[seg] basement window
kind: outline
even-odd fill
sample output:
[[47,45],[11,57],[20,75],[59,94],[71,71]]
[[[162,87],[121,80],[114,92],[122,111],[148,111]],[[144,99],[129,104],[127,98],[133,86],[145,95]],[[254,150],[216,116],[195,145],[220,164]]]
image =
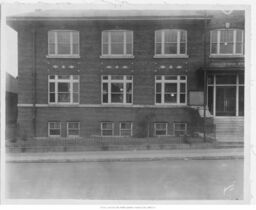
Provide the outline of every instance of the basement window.
[[174,122],[174,132],[175,136],[183,136],[187,134],[187,123],[180,122],[176,122],[175,124]]
[[78,137],[80,134],[80,123],[78,122],[67,122],[67,136],[70,137]]
[[166,123],[162,123],[163,122],[159,123],[154,123],[154,132],[155,136],[166,136],[167,134],[167,128],[168,124]]
[[114,123],[110,122],[102,122],[101,125],[101,136],[113,136],[114,127]]
[[60,137],[61,135],[61,123],[59,122],[48,122],[48,136],[51,137]]
[[132,136],[132,123],[130,122],[120,122],[120,136]]

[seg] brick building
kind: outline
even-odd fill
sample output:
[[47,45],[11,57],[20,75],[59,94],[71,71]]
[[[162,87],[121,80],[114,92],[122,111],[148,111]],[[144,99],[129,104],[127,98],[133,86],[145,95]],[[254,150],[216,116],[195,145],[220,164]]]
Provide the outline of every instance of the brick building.
[[215,123],[218,141],[243,140],[244,90],[244,11],[169,11],[125,10],[43,11],[39,10],[34,12],[22,15],[8,17],[7,24],[18,32],[18,76],[19,88],[18,111],[18,123],[28,136],[40,138],[45,137],[75,137],[110,136],[135,136],[133,137],[192,135],[197,132],[201,132],[203,119],[207,123]]

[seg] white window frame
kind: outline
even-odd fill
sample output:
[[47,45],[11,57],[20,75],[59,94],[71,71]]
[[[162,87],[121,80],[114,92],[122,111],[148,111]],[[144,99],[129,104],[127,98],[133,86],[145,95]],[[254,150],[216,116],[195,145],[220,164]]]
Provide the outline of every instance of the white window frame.
[[176,136],[176,131],[179,131],[177,132],[182,131],[184,130],[177,130],[176,127],[177,124],[184,124],[185,126],[184,134],[179,136],[182,136],[187,135],[187,123],[185,122],[174,122],[173,124],[174,136]]
[[[133,104],[133,76],[131,75],[102,75],[101,90],[101,96],[102,104],[127,104],[129,105]],[[119,83],[123,84],[123,102],[119,103],[121,102],[114,103],[116,102],[110,102],[112,101],[111,94],[111,84],[113,83]],[[131,83],[132,90],[131,93],[131,103],[128,103],[126,99],[127,93],[126,88],[126,84],[129,84],[127,83]],[[108,90],[108,102],[104,102],[103,99],[103,85],[104,83],[107,84]],[[116,76],[121,76],[124,78],[121,80],[113,79],[111,78]],[[104,77],[106,77],[109,79],[104,79]],[[131,79],[128,79],[128,77],[131,77]]]
[[[133,56],[133,31],[129,30],[106,30],[102,31],[101,54],[104,58],[104,56],[117,57],[129,57]],[[113,32],[123,32],[124,36],[123,49],[123,54],[113,54],[111,51],[111,33]],[[127,32],[131,32],[132,36],[131,41],[131,54],[127,53],[127,42],[126,35],[127,37]],[[103,45],[104,43],[103,38],[104,34],[107,34],[107,39],[108,53],[106,54],[103,53]]]
[[[48,103],[51,104],[79,104],[80,100],[80,76],[78,75],[48,75]],[[58,102],[58,83],[69,83],[70,87],[70,101],[68,102]],[[73,87],[74,83],[78,83],[78,102],[74,102],[73,99],[73,92],[74,94]],[[55,92],[54,90],[55,96],[55,102],[50,102],[50,93],[54,93],[52,92],[50,92],[50,83],[54,83],[56,85],[54,86]],[[69,76],[69,79],[59,79],[58,76]],[[51,76],[54,76],[54,79],[51,79]],[[73,77],[75,76],[79,77],[76,79]]]
[[[107,137],[114,136],[114,123],[112,122],[101,122],[101,136],[103,137]],[[103,129],[103,124],[105,123],[111,123],[112,129],[112,134],[110,135],[103,135],[103,131],[106,130],[110,130],[108,129]]]
[[[59,121],[49,121],[48,124],[48,137],[61,137],[61,122]],[[50,135],[50,129],[51,131],[50,127],[50,123],[59,123],[60,127],[58,130],[60,130],[60,134],[58,135]],[[57,128],[53,128],[56,130],[57,130]]]
[[[79,137],[80,135],[80,122],[78,121],[70,121],[68,122],[67,123],[67,137]],[[70,128],[69,130],[69,124],[71,123],[78,123],[78,129],[70,129],[73,130],[78,130],[78,135],[70,135],[69,132]]]
[[[167,136],[168,134],[168,123],[166,122],[155,122],[154,125],[154,136]],[[164,124],[165,126],[165,134],[163,135],[158,135],[156,134],[157,130],[157,124]]]
[[[242,29],[217,29],[215,30],[211,30],[210,33],[210,55],[213,56],[243,56],[244,52],[244,30]],[[220,53],[220,37],[221,31],[225,31],[228,30],[232,30],[233,32],[233,52],[231,53]],[[236,53],[236,45],[237,43],[236,38],[236,34],[238,30],[242,31],[241,53]],[[212,53],[212,37],[213,32],[216,32],[217,30],[217,43],[216,41],[217,47],[217,51],[216,53]]]
[[[59,57],[66,56],[75,57],[79,56],[80,52],[80,36],[79,31],[73,30],[51,30],[49,31],[48,32],[48,56]],[[70,43],[70,53],[66,54],[62,54],[58,53],[58,38],[57,33],[61,33],[62,32],[67,32],[69,33]],[[78,35],[78,53],[74,53],[73,50],[73,33],[77,33]],[[54,34],[54,47],[55,45],[54,54],[50,53],[50,46],[49,48],[50,41],[49,34],[52,33]]]
[[[162,29],[160,30],[156,30],[155,33],[155,57],[160,56],[187,56],[187,30],[179,29]],[[177,49],[177,53],[173,54],[169,54],[165,53],[165,33],[168,31],[173,31],[177,32],[177,40],[176,45]],[[185,53],[180,53],[180,37],[181,31],[184,32],[185,32]],[[161,43],[161,52],[160,54],[156,52],[156,45],[157,43],[156,36],[157,38],[156,33],[160,32],[161,34],[161,42],[157,42],[160,43]]]
[[[133,135],[133,123],[129,121],[123,121],[119,123],[119,136],[126,137],[132,137]],[[121,126],[122,123],[130,123],[130,129],[122,129]],[[123,135],[121,135],[122,131],[130,131],[130,135],[129,136]]]
[[[186,105],[187,103],[187,76],[185,75],[155,75],[155,105]],[[165,103],[165,98],[164,100],[165,92],[165,84],[168,83],[177,84],[177,99],[176,103]],[[184,103],[180,103],[180,95],[181,93],[180,88],[180,84],[183,84],[181,83],[185,84],[185,92],[182,92],[182,94],[185,94],[185,101]],[[157,92],[157,84],[161,84],[161,103],[157,103],[156,96]],[[169,76],[172,77],[172,76],[176,76],[178,78],[175,80],[176,79],[170,80],[164,78]],[[182,80],[179,78],[184,77],[185,77],[185,80]],[[158,80],[157,77],[158,77],[161,76],[161,80]]]

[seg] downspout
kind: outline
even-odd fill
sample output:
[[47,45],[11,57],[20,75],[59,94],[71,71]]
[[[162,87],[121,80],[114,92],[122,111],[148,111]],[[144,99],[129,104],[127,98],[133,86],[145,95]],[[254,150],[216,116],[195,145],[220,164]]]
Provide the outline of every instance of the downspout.
[[207,96],[207,77],[206,64],[207,60],[206,56],[207,50],[206,52],[207,41],[206,36],[207,38],[207,11],[205,11],[204,28],[204,37],[203,35],[204,41],[203,39],[204,47],[204,56],[203,63],[204,79],[204,113],[203,124],[204,142],[206,142],[206,114],[207,98],[206,100]]
[[33,74],[32,72],[33,76],[33,117],[32,121],[33,125],[33,137],[36,137],[36,123],[37,111],[36,107],[37,97],[37,89],[36,91],[37,85],[37,80],[36,82],[37,77],[36,60],[36,56],[37,52],[36,47],[36,29],[33,29],[32,34],[33,32]]

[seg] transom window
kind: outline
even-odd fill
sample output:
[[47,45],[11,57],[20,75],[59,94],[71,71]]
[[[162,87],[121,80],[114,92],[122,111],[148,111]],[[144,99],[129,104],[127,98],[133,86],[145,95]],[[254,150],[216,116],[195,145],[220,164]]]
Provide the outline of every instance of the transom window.
[[56,30],[52,31],[49,31],[48,34],[48,54],[51,56],[78,56],[79,54],[79,33],[78,31],[60,30]]
[[132,76],[125,75],[110,75],[106,76],[102,76],[102,103],[105,104],[132,104],[132,100],[133,90],[132,86],[133,84],[133,80]]
[[155,136],[166,136],[167,134],[167,128],[168,124],[163,122],[159,123],[154,123],[154,132]]
[[183,75],[174,75],[176,76],[168,75],[160,75],[155,77],[155,86],[156,84],[155,91],[155,100],[156,104],[186,104],[187,88],[186,89],[187,83],[187,77]]
[[48,135],[52,137],[57,137],[61,136],[61,123],[59,122],[48,122]]
[[79,103],[79,75],[49,75],[49,103],[51,104],[58,103],[71,104],[75,104]]
[[67,136],[70,137],[76,137],[80,135],[80,122],[67,122]]
[[171,29],[165,29],[163,30],[159,30],[155,31],[155,55],[186,55],[187,53],[187,31],[183,30]]
[[102,122],[101,125],[101,136],[113,136],[114,132],[114,123],[110,122]]
[[131,56],[133,53],[133,33],[132,31],[122,30],[113,30],[109,31],[103,31],[102,34],[102,53],[103,57],[104,55],[109,56],[107,55],[118,56]]
[[215,30],[211,31],[211,54],[214,55],[242,55],[243,53],[243,30],[237,29],[218,29],[220,30]]
[[175,136],[183,136],[187,134],[187,123],[180,122],[176,122],[175,124],[174,122],[174,132]]
[[120,122],[120,136],[132,136],[132,123],[130,122]]

